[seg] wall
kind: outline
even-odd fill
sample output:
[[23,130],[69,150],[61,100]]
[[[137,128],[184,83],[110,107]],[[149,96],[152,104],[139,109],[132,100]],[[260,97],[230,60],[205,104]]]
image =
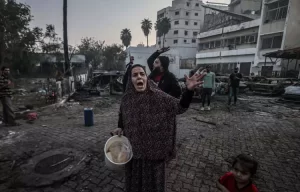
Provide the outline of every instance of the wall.
[[290,3],[288,13],[287,24],[285,34],[284,46],[283,49],[289,49],[293,48],[300,47],[300,18],[299,14],[300,6],[300,1],[298,0],[290,0]]
[[284,19],[285,20],[281,20],[273,21],[269,23],[263,23],[261,26],[261,35],[271,34],[274,33],[283,32],[285,28],[286,20]]

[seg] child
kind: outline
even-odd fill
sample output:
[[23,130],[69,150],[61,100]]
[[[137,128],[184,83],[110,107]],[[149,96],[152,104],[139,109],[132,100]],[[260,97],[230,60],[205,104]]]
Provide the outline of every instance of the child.
[[217,188],[221,190],[223,192],[259,192],[254,184],[252,184],[251,179],[256,172],[257,171],[258,163],[250,157],[246,155],[242,154],[239,154],[235,159],[232,165],[232,171],[227,173],[221,177],[217,183]]

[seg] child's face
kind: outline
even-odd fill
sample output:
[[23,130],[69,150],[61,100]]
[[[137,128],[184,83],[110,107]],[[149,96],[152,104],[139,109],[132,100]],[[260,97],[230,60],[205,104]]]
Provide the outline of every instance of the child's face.
[[239,183],[245,183],[249,182],[249,181],[251,177],[251,173],[247,170],[244,169],[238,161],[234,166],[232,172],[235,178],[235,180]]

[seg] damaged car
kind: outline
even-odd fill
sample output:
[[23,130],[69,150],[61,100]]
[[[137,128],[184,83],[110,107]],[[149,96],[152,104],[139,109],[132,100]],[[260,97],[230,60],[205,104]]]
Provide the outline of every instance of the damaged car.
[[289,100],[300,101],[300,82],[298,82],[294,84],[285,88],[285,93],[283,94],[283,98],[287,100]]
[[280,95],[284,93],[285,92],[285,88],[289,86],[294,84],[295,80],[288,78],[267,78],[262,80],[258,83],[254,83],[252,86],[252,89],[254,93],[259,93],[259,94],[275,96],[276,95]]

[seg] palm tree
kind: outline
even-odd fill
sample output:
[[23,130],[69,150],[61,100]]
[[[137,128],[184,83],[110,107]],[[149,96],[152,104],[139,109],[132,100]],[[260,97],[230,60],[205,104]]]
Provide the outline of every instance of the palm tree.
[[162,19],[161,22],[161,31],[163,35],[163,46],[164,48],[165,36],[169,31],[171,28],[171,22],[169,18],[166,17]]
[[70,65],[69,64],[68,42],[68,38],[67,23],[67,0],[63,0],[63,39],[64,53],[65,67],[68,67],[67,71],[68,70],[69,70]]
[[128,29],[126,28],[121,31],[121,35],[120,39],[121,39],[123,44],[126,48],[127,49],[131,42],[132,38],[131,31]]
[[165,36],[169,31],[171,28],[171,22],[169,18],[166,17],[162,19],[157,21],[156,24],[155,29],[156,27],[157,33],[157,34],[159,37],[163,36],[163,46],[164,48]]
[[143,30],[144,34],[147,38],[147,47],[149,47],[148,42],[148,37],[150,33],[150,32],[152,29],[152,25],[153,25],[151,21],[148,19],[144,19],[143,21],[142,19],[141,25],[142,23],[141,28]]
[[162,31],[161,30],[161,26],[160,28],[161,23],[159,22],[162,20],[157,20],[157,22],[155,24],[155,28],[157,37],[159,38],[159,43],[160,41],[159,47],[161,47],[161,38],[163,35]]

